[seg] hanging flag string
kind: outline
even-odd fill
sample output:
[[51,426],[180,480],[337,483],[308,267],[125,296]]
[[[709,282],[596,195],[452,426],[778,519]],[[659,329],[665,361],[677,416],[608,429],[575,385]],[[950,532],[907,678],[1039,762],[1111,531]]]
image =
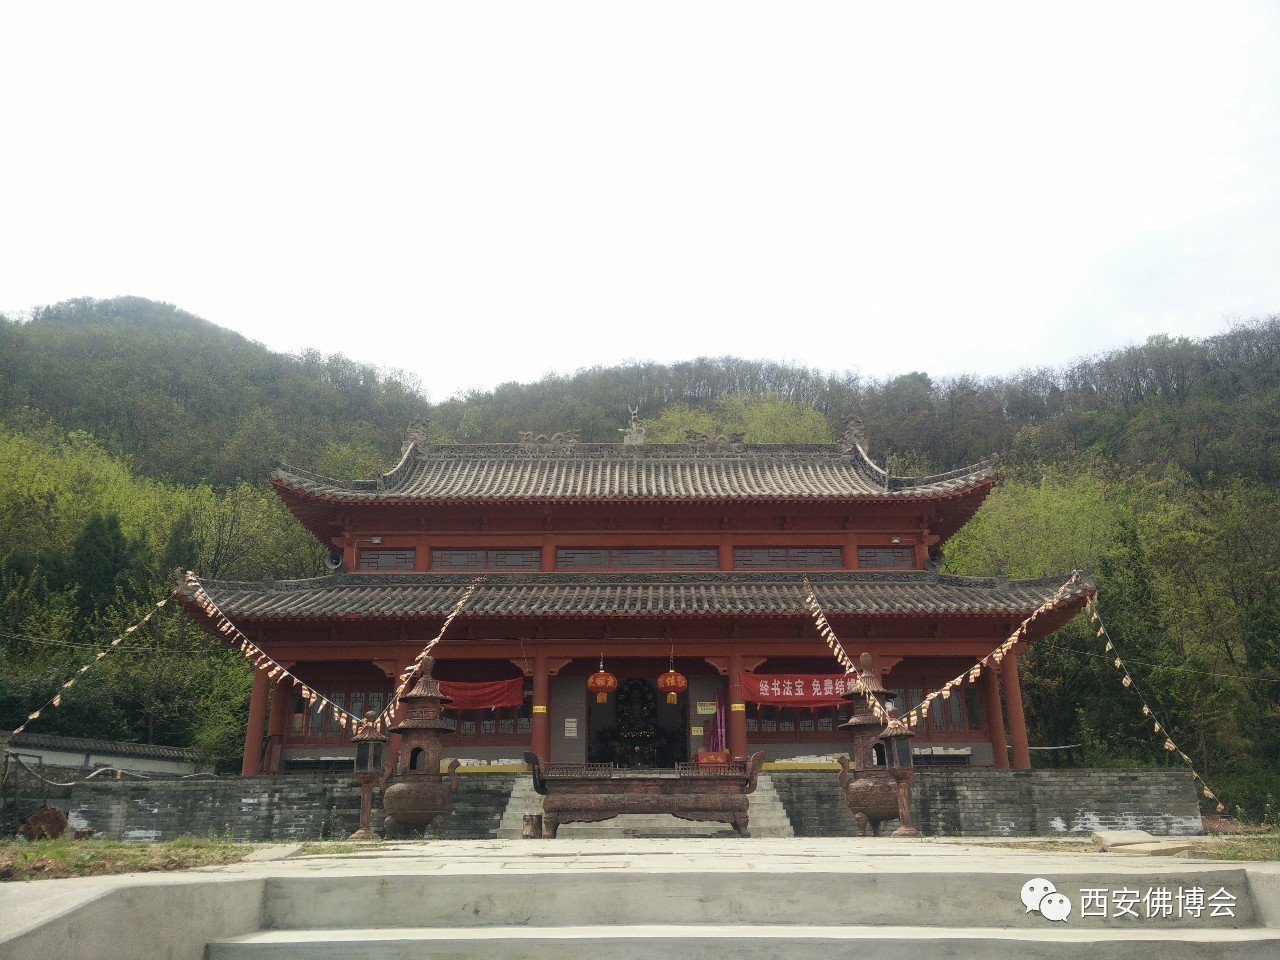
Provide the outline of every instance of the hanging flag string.
[[1086,607],[1091,622],[1096,625],[1096,636],[1104,641],[1104,651],[1112,661],[1114,668],[1121,673],[1121,684],[1132,691],[1140,699],[1143,716],[1151,721],[1153,732],[1164,737],[1163,746],[1166,751],[1177,754],[1187,766],[1205,798],[1215,802],[1217,813],[1222,814],[1225,810],[1225,806],[1204,780],[1195,767],[1193,759],[1179,748],[1167,726],[1156,718],[1148,702],[1116,649],[1115,645],[1098,611],[1096,597],[1091,597]]
[[79,668],[76,673],[59,687],[58,692],[39,708],[29,713],[23,723],[11,732],[10,736],[21,734],[29,723],[39,719],[45,709],[61,707],[66,691],[71,689],[80,677],[96,663],[106,657],[111,650],[117,648],[126,638],[148,622],[158,611],[166,606],[179,591],[176,587],[167,597],[157,603],[139,620],[127,628],[106,647],[98,651],[93,658]]
[[[802,581],[805,589],[805,602],[813,618],[816,627],[827,643],[837,661],[844,669],[846,674],[860,676],[860,672],[838,638],[825,615],[808,578],[804,577]],[[878,699],[859,683],[855,688],[863,694],[869,708],[875,716],[883,722],[887,722],[887,714]]]
[[[1082,571],[1076,570],[1058,589],[1053,595],[1028,616],[1008,638],[986,656],[960,674],[929,694],[901,718],[904,723],[914,726],[927,718],[933,701],[940,697],[945,701],[949,699],[953,690],[965,682],[976,682],[983,670],[1000,663],[1017,644],[1026,638],[1030,626],[1040,617],[1056,609],[1061,602],[1084,588],[1092,598],[1092,588],[1085,586]],[[820,606],[809,580],[804,578],[805,600],[819,632],[823,636],[836,659],[848,673],[858,673],[856,668],[831,627]],[[884,719],[883,710],[876,698],[868,693],[866,699],[877,718]]]
[[316,716],[323,717],[325,711],[329,710],[341,728],[355,730],[361,719],[312,688],[266,653],[241,632],[221,610],[204,589],[198,577],[191,571],[187,571],[184,576],[183,586],[193,601],[215,624],[217,630],[229,644],[237,646],[241,652],[257,669],[267,671],[268,679],[286,678],[299,688],[299,696],[318,712]]
[[[929,694],[901,719],[910,726],[915,726],[926,719],[933,702],[937,697],[947,701],[954,690],[966,682],[975,683],[984,670],[999,665],[1020,642],[1026,640],[1030,627],[1040,617],[1055,610],[1061,602],[1076,593],[1084,583],[1082,572],[1077,569],[1058,589],[1052,597],[1047,600],[1026,617],[1006,640],[969,668]],[[1094,592],[1092,587],[1085,587],[1088,597],[1092,599]]]
[[421,675],[422,664],[432,650],[443,638],[448,628],[460,613],[479,584],[485,580],[485,576],[476,576],[465,588],[441,626],[436,636],[426,644],[411,664],[402,671],[395,691],[387,704],[373,722],[373,727],[384,730],[389,728],[393,716],[402,696]]

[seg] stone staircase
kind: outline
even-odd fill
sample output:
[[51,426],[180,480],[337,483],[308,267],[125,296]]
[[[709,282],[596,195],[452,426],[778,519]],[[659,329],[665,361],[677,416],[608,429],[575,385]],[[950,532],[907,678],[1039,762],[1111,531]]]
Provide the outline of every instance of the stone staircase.
[[[560,825],[557,839],[709,837],[731,837],[736,835],[728,825],[714,822],[687,821],[665,814],[648,815],[624,814],[610,820],[594,823],[571,823]],[[756,791],[748,797],[749,834],[754,838],[794,836],[790,821],[769,776],[763,773],[758,778]],[[499,839],[518,839],[522,837],[523,816],[527,813],[542,813],[542,798],[534,791],[531,777],[526,775],[517,777],[496,835]]]
[[453,794],[451,814],[445,819],[442,839],[491,839],[497,835],[513,789],[522,781],[530,780],[527,775],[485,773],[480,775],[466,774],[459,776],[459,789]]
[[[1041,960],[1271,960],[1280,955],[1280,929],[1265,920],[1280,904],[1273,889],[1264,909],[1256,904],[1252,875],[1243,865],[1207,864],[1180,867],[1175,860],[1136,869],[1131,862],[1109,867],[1103,857],[1085,857],[1079,867],[1030,861],[993,867],[991,853],[925,850],[919,841],[833,841],[851,848],[807,860],[815,841],[708,840],[686,859],[690,845],[666,841],[616,841],[606,846],[570,841],[544,844],[536,854],[500,863],[456,862],[411,870],[372,860],[364,874],[275,876],[267,879],[261,907],[261,930],[209,942],[206,960],[389,960],[519,957],[531,960],[649,960],[697,957],[743,960],[823,960],[854,953],[862,960],[897,960],[912,953],[939,958],[1037,958]],[[1230,892],[1233,916],[1147,917],[1139,900],[1137,917],[1080,917],[1089,890],[1182,889],[1194,884],[1211,895],[1220,889]],[[1050,876],[1074,908],[1066,921],[1056,922],[1024,908],[1019,889],[1034,876]]]
[[[797,836],[812,837],[852,837],[857,835],[856,821],[844,801],[837,780],[837,773],[824,771],[784,772],[773,778],[775,790]],[[889,830],[896,829],[897,823],[889,824]]]

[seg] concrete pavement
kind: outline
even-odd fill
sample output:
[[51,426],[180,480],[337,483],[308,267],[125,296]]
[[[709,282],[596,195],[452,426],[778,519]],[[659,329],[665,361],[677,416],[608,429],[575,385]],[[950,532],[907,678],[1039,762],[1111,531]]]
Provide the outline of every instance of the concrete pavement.
[[[1096,957],[1280,957],[1280,864],[1249,864],[1022,849],[941,839],[806,838],[772,839],[640,839],[447,841],[381,844],[349,854],[254,862],[176,873],[0,884],[0,956],[5,960],[52,960],[59,957],[202,960],[208,943],[210,960],[304,956],[396,957],[527,956],[682,956],[696,942],[699,956],[785,956],[795,960],[856,946],[861,956],[895,955],[907,941],[938,955],[1073,956],[1086,950]],[[1056,922],[1024,903],[1021,891],[1033,879],[1049,880],[1069,903],[1070,915]],[[1217,917],[1203,901],[1218,894]]]

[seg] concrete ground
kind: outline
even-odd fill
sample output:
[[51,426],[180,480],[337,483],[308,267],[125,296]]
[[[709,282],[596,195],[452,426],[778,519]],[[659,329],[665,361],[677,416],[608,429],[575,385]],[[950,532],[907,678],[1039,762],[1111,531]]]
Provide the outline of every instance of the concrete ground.
[[[364,956],[351,940],[385,942],[368,956],[446,956],[401,941],[463,937],[475,942],[476,955],[493,955],[503,937],[519,937],[524,956],[542,955],[530,944],[545,939],[549,955],[569,956],[564,939],[626,937],[626,956],[649,956],[634,945],[650,938],[658,956],[668,935],[717,942],[741,957],[785,937],[788,957],[808,956],[796,944],[811,940],[815,951],[851,941],[961,938],[1017,942],[1047,940],[1100,956],[1180,956],[1167,942],[1171,936],[1194,952],[1215,941],[1236,956],[1280,956],[1280,865],[1012,848],[985,841],[832,838],[760,839],[633,839],[448,841],[378,844],[347,854],[250,862],[183,872],[0,884],[0,955],[4,960],[204,958],[207,943],[210,958],[266,956],[271,942],[290,938],[293,950],[271,956]],[[1174,889],[1223,887],[1236,895],[1234,918],[1099,919],[1078,916],[1086,889]],[[1074,915],[1057,924],[1019,902],[1021,888],[1036,877],[1050,880],[1073,901]],[[1035,956],[1059,956],[1048,945]],[[1126,942],[1148,945],[1124,953]],[[471,955],[457,945],[449,956]]]

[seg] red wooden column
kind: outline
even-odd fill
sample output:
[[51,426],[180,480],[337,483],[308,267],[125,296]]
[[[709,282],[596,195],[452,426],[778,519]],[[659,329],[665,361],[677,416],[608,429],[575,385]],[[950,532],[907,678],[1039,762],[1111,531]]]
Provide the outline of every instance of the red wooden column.
[[266,759],[266,773],[271,774],[279,773],[283,739],[287,728],[292,690],[292,681],[282,674],[273,685],[267,729],[269,740],[269,754]]
[[245,777],[254,776],[260,772],[262,757],[262,746],[267,712],[268,684],[267,671],[255,668],[248,722],[246,732],[241,776]]
[[1005,727],[997,675],[993,669],[983,669],[980,675],[982,704],[993,754],[995,767],[999,769],[1008,769],[1009,763]]
[[743,668],[742,658],[737,646],[733,645],[730,649],[728,673],[728,716],[727,731],[728,747],[731,759],[746,759],[748,750],[745,705],[741,683],[741,676]]
[[1008,723],[1013,755],[1013,765],[1015,769],[1030,769],[1031,765],[1021,691],[1017,668],[1017,658],[1015,650],[1011,650],[1005,657],[1001,665],[1001,670],[1006,704],[1008,711]]
[[532,684],[531,748],[543,764],[550,762],[551,735],[549,717],[549,666],[545,649],[540,645],[535,649]]

